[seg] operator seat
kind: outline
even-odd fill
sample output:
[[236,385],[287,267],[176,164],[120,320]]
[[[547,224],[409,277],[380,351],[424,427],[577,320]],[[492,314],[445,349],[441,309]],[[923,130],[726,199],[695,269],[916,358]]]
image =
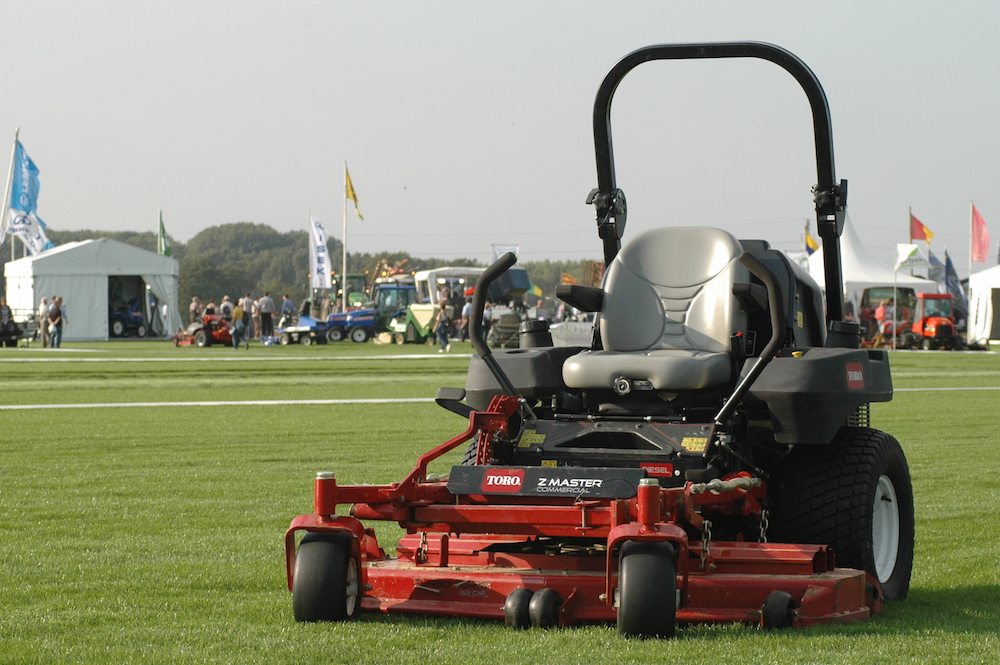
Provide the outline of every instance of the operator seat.
[[584,351],[565,360],[562,376],[567,387],[581,389],[611,389],[619,376],[646,382],[643,387],[665,391],[701,389],[728,384],[733,371],[732,334],[746,329],[746,314],[733,294],[733,283],[748,282],[747,270],[738,260],[744,250],[737,239],[722,229],[699,227],[671,227],[642,232],[621,250],[606,271],[599,326],[603,350]]

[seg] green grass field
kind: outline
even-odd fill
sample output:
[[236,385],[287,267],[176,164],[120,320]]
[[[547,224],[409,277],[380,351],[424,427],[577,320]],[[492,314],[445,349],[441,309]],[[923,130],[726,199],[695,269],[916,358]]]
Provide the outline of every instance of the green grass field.
[[[368,614],[351,624],[295,624],[284,579],[282,537],[292,515],[311,510],[311,478],[316,470],[333,469],[342,483],[400,480],[420,453],[463,428],[464,421],[430,403],[358,404],[151,405],[164,402],[432,397],[437,387],[463,385],[468,346],[456,348],[450,356],[415,357],[434,348],[343,344],[309,348],[193,349],[152,342],[68,346],[62,351],[0,349],[1,405],[100,405],[126,402],[150,405],[0,410],[0,662],[163,662],[698,663],[994,663],[1000,660],[1000,510],[1000,428],[1000,354],[900,353],[892,355],[896,399],[873,407],[873,425],[895,434],[908,454],[916,498],[917,548],[910,597],[865,623],[772,633],[739,626],[685,627],[674,641],[622,641],[610,625],[515,633],[499,623]],[[377,524],[386,547],[394,544],[395,525]]]

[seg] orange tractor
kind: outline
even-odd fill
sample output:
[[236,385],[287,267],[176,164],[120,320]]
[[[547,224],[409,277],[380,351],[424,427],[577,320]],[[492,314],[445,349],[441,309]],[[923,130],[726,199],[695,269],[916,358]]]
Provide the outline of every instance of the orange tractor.
[[926,350],[943,349],[958,349],[961,345],[961,340],[958,334],[955,320],[953,296],[949,294],[917,293],[913,321],[910,331],[903,336],[904,346]]

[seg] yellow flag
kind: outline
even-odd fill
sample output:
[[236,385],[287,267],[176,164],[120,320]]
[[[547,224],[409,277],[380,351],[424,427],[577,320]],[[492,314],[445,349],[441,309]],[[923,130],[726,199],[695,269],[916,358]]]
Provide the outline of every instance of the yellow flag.
[[346,199],[352,200],[354,203],[357,216],[363,222],[364,218],[358,206],[358,199],[355,191],[353,185],[349,171],[345,163],[345,193]]

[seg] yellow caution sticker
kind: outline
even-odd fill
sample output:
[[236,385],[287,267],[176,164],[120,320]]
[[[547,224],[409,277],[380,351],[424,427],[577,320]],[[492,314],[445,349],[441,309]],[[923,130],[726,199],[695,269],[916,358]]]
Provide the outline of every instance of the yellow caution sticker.
[[690,452],[698,452],[696,453],[704,452],[707,446],[708,441],[708,437],[682,437],[681,445],[684,450]]
[[518,443],[518,447],[521,448],[540,444],[544,442],[545,436],[532,429],[525,429]]
[[796,323],[798,328],[804,328],[804,315],[802,310],[798,310],[796,313]]
[[558,466],[557,461],[555,460],[542,460],[541,462],[541,466],[544,467],[553,468]]

